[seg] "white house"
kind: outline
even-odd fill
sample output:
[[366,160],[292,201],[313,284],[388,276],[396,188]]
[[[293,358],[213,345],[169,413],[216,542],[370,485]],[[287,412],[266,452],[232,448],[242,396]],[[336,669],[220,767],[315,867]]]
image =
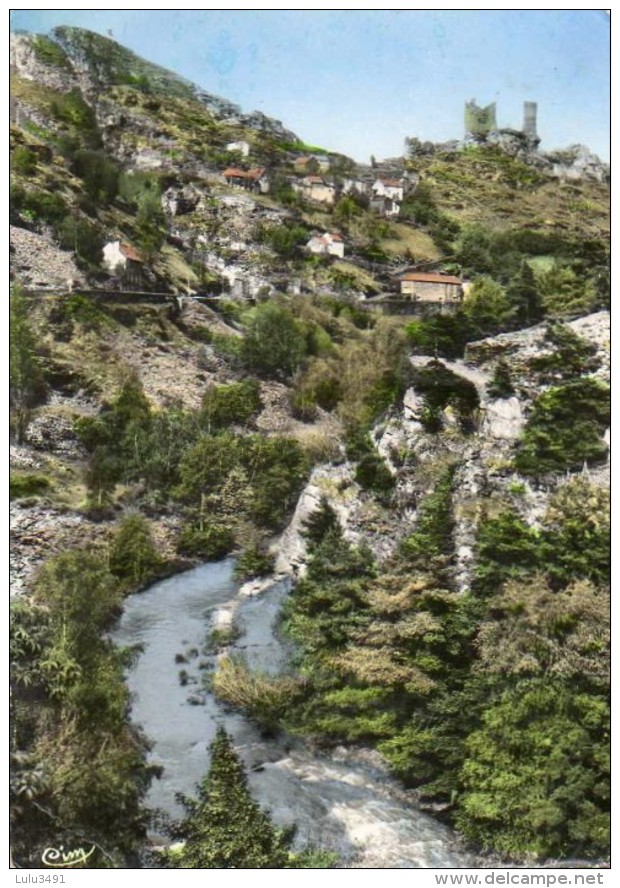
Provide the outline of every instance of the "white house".
[[130,286],[140,286],[143,281],[143,272],[144,260],[138,251],[128,243],[117,240],[105,244],[103,251],[103,264],[110,274],[122,276],[124,283]]
[[306,249],[316,255],[331,255],[340,258],[344,258],[344,243],[342,237],[338,234],[326,233],[322,235],[315,235],[307,242]]
[[246,141],[240,140],[242,141],[234,141],[226,144],[226,150],[232,152],[239,152],[242,156],[247,157],[250,152],[250,144]]
[[291,181],[292,188],[300,193],[304,198],[316,202],[330,204],[334,204],[336,193],[336,189],[334,185],[325,181],[321,176],[313,175],[308,175],[298,181]]
[[400,202],[393,198],[386,196],[373,196],[370,201],[370,208],[375,210],[383,215],[387,217],[399,215],[400,209]]
[[386,178],[378,178],[372,185],[373,194],[377,197],[386,197],[401,203],[404,195],[404,188],[401,180]]

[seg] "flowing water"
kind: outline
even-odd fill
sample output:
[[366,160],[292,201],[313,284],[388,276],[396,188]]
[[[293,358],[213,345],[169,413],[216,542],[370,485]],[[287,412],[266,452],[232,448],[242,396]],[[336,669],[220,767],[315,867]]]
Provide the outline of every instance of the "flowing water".
[[[244,653],[250,666],[275,673],[286,660],[286,649],[276,635],[275,624],[280,605],[288,590],[288,580],[276,583],[258,597],[239,597],[233,575],[234,560],[227,559],[172,576],[129,598],[113,640],[121,646],[142,645],[143,651],[126,678],[133,697],[132,717],[153,743],[151,761],[163,767],[162,779],[153,781],[146,803],[176,817],[184,812],[174,798],[178,792],[190,795],[209,767],[208,746],[220,724],[226,728],[247,768],[251,792],[279,825],[298,824],[297,844],[312,843],[339,852],[345,865],[355,867],[470,867],[473,861],[458,849],[453,832],[416,808],[412,795],[390,778],[379,756],[372,751],[339,749],[321,755],[299,741],[267,738],[241,714],[228,712],[203,688],[202,677],[217,658],[202,651],[217,612],[232,606],[236,611],[235,621],[242,632],[234,648]],[[187,662],[175,662],[181,654]]]

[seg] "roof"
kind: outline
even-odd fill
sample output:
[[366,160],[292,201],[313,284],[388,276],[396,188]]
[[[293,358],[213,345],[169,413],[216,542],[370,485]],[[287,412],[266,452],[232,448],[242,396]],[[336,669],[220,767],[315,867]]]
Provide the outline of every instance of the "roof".
[[403,184],[399,181],[394,179],[386,178],[379,178],[378,181],[382,182],[384,186],[392,187],[401,188]]
[[142,263],[144,262],[142,255],[131,245],[125,242],[121,242],[119,247],[120,251],[125,258],[135,262]]
[[304,181],[310,184],[327,184],[321,176],[315,175],[309,175],[304,177]]
[[431,273],[417,272],[408,272],[401,276],[400,280],[403,281],[422,282],[427,283],[442,283],[462,285],[462,280],[455,276],[444,274],[429,272]]
[[222,176],[226,178],[235,178],[260,179],[265,172],[265,168],[257,168],[246,171],[238,168],[228,168],[223,171]]

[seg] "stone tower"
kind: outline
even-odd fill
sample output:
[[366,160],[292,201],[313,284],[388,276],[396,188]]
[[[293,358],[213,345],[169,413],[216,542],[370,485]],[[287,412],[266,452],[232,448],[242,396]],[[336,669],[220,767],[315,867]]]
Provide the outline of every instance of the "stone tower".
[[493,103],[483,108],[478,106],[475,100],[471,100],[470,102],[466,102],[464,119],[466,136],[483,139],[492,131],[497,129],[496,116],[496,105]]
[[531,139],[537,139],[537,102],[526,101],[523,105],[523,133]]

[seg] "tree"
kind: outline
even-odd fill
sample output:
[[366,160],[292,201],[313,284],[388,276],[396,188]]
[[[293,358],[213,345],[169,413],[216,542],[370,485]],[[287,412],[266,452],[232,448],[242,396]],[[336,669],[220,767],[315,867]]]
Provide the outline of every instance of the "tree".
[[474,282],[465,299],[463,310],[479,334],[492,334],[503,328],[513,315],[513,309],[501,285],[489,277],[479,277]]
[[14,418],[14,427],[18,443],[22,442],[30,417],[32,408],[45,390],[40,361],[36,352],[36,338],[30,323],[30,308],[20,288],[16,287],[11,291],[9,312],[10,330],[10,402]]
[[551,316],[578,315],[585,314],[592,310],[596,303],[597,295],[594,285],[591,281],[580,279],[571,268],[563,267],[556,262],[553,267],[539,276],[538,284],[545,313]]
[[110,551],[110,570],[112,574],[131,587],[140,587],[151,577],[155,575],[161,566],[162,561],[157,551],[149,522],[141,515],[137,513],[124,516],[114,536]]
[[492,380],[487,386],[487,391],[490,397],[496,399],[511,398],[515,393],[515,391],[511,376],[509,365],[505,360],[500,358],[497,362]]
[[537,323],[543,317],[543,311],[541,297],[536,277],[529,263],[523,261],[518,274],[513,277],[506,291],[506,296],[514,311],[516,319],[521,323],[528,325]]
[[148,260],[152,260],[164,242],[166,221],[164,212],[161,205],[161,195],[157,188],[145,189],[138,199],[138,210],[136,218],[136,242]]
[[234,749],[230,736],[220,727],[210,747],[211,764],[207,775],[199,786],[197,799],[180,797],[188,815],[178,826],[178,836],[186,841],[177,857],[169,858],[170,865],[179,864],[181,868],[223,868],[274,869],[287,868],[293,865],[293,857],[289,851],[292,840],[292,831],[275,829],[269,817],[251,797],[243,767]]
[[269,376],[279,376],[290,377],[302,362],[306,354],[306,338],[303,330],[289,309],[271,301],[258,306],[248,326],[243,343],[243,358],[248,367],[258,373],[263,373]]

